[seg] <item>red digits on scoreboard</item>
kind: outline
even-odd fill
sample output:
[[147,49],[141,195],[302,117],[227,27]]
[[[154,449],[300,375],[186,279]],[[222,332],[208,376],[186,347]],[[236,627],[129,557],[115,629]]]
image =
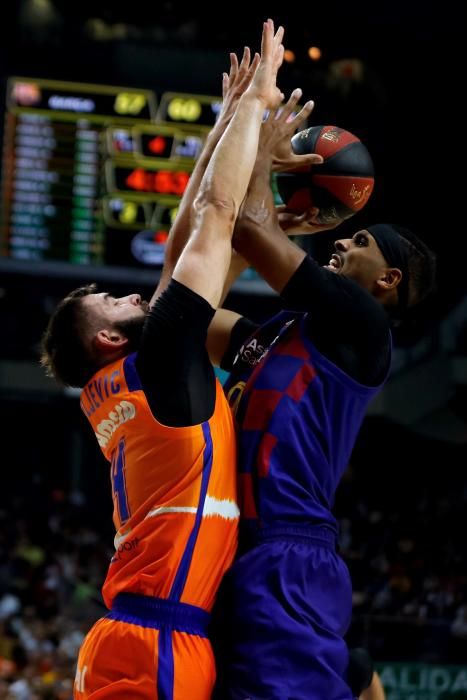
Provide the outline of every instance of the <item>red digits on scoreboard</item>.
[[158,193],[165,194],[173,194],[172,179],[172,172],[168,171],[161,170],[161,171],[154,173],[154,184],[153,191]]
[[145,192],[182,196],[187,186],[189,179],[189,174],[184,171],[171,171],[167,170],[153,171],[147,171],[141,168],[137,168],[130,173],[125,179],[125,183],[130,189]]
[[139,168],[132,171],[125,181],[126,185],[131,189],[141,191],[147,191],[147,177],[148,173],[142,169]]
[[184,171],[173,172],[173,180],[174,194],[181,196],[184,192],[187,186],[189,179],[189,174]]

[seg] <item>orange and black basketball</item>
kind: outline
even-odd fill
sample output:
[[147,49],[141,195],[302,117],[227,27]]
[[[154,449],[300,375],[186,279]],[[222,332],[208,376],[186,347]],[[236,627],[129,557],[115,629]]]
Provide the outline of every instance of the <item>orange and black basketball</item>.
[[292,148],[296,154],[318,153],[323,157],[324,163],[307,167],[298,171],[277,173],[277,186],[279,194],[287,208],[300,214],[312,206],[320,209],[317,219],[319,223],[328,224],[349,218],[364,207],[372,192],[374,185],[374,167],[370,154],[365,146],[354,134],[335,126],[314,126],[297,133],[292,139]]

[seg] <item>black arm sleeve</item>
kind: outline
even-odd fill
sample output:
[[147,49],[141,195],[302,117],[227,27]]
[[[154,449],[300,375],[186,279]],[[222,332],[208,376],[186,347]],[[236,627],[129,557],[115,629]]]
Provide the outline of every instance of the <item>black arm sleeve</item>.
[[390,357],[390,343],[389,320],[381,304],[376,301],[369,292],[352,280],[321,267],[308,255],[291,278],[281,294],[287,308],[309,312],[308,330],[310,339],[322,353],[353,378],[363,384],[370,386],[378,385],[384,378],[387,371]]
[[232,329],[227,350],[222,359],[220,367],[226,371],[231,371],[236,356],[241,347],[250,336],[255,332],[259,325],[244,317],[240,317],[234,325]]
[[146,320],[140,348],[137,355],[136,366],[151,410],[156,419],[165,425],[179,427],[199,424],[211,417],[215,407],[215,375],[205,347],[208,327],[214,315],[215,311],[205,299],[175,280],[171,280],[167,289],[157,300],[150,311]]

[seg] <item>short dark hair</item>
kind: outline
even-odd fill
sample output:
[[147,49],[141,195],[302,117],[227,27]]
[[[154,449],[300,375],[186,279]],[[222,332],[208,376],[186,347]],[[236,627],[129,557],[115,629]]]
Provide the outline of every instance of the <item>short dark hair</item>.
[[61,300],[51,317],[42,338],[40,363],[46,370],[47,374],[57,380],[61,385],[82,388],[99,368],[85,345],[83,334],[83,328],[85,317],[85,312],[82,302],[84,297],[95,293],[97,288],[95,284],[90,284],[74,290]]
[[402,239],[402,244],[406,247],[407,251],[409,278],[409,285],[408,306],[411,308],[416,306],[433,294],[436,286],[436,256],[432,250],[417,236],[411,231],[404,227],[396,225],[392,225]]

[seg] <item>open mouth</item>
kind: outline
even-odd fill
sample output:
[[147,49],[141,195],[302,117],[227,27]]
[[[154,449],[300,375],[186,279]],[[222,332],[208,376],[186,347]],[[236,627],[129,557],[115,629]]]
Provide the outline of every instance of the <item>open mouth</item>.
[[328,264],[324,266],[328,269],[334,271],[339,271],[344,263],[338,254],[334,253],[331,257]]

